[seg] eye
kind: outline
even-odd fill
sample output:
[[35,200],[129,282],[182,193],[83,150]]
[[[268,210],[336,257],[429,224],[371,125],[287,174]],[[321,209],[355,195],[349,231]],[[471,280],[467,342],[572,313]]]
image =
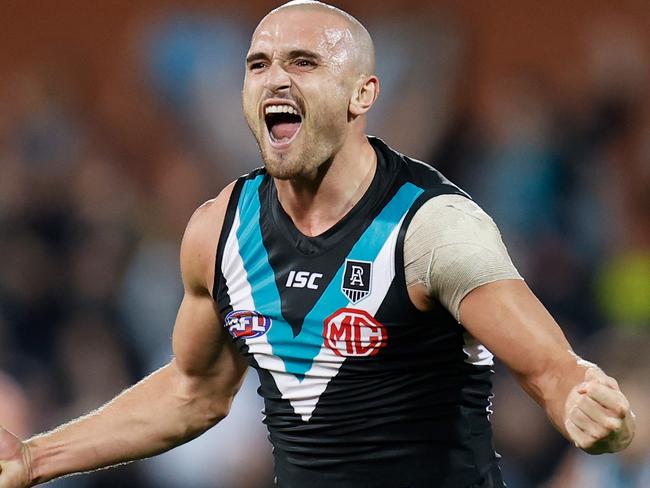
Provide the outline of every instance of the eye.
[[249,64],[249,70],[254,72],[259,71],[263,69],[267,66],[267,63],[263,61],[257,61]]
[[315,62],[311,60],[303,58],[298,58],[294,63],[297,67],[304,68],[312,68],[317,66]]

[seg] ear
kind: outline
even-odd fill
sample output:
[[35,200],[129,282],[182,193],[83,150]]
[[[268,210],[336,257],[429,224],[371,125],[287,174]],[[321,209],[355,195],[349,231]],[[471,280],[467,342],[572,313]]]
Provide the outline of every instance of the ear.
[[374,75],[362,77],[358,80],[352,95],[349,106],[349,112],[354,117],[362,115],[369,111],[379,95],[380,88],[378,78]]

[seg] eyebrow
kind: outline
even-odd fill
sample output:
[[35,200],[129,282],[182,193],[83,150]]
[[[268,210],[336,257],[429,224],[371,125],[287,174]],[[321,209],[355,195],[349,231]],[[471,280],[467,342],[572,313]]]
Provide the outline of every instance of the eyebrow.
[[254,52],[256,53],[252,53],[246,57],[246,63],[248,64],[255,61],[264,60],[268,60],[268,56],[265,54],[261,52]]
[[297,49],[298,50],[293,50],[289,52],[288,57],[290,59],[303,58],[307,58],[311,59],[315,61],[320,61],[321,57],[318,53],[309,50]]
[[[317,53],[309,50],[299,49],[294,49],[289,52],[287,58],[289,59],[304,58],[308,58],[315,61],[321,61],[321,56]],[[248,64],[256,61],[265,60],[269,60],[269,57],[265,53],[261,52],[256,52],[249,54],[246,58],[246,63]]]

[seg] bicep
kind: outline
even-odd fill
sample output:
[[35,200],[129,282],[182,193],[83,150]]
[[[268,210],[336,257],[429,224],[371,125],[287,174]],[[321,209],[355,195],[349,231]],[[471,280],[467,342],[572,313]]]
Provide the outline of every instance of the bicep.
[[215,378],[221,383],[237,385],[240,381],[246,368],[244,359],[237,351],[229,335],[225,330],[216,304],[209,290],[213,288],[214,267],[217,243],[232,186],[230,184],[217,198],[199,207],[190,220],[181,245],[181,269],[185,293],[177,315],[172,341],[176,365],[184,375],[193,378]]
[[175,359],[180,369],[187,375],[202,377],[218,374],[222,376],[233,375],[233,381],[238,381],[238,377],[242,376],[246,368],[244,359],[236,349],[230,337],[224,328],[215,302],[206,290],[205,294],[186,291],[178,312],[174,329],[172,342]]

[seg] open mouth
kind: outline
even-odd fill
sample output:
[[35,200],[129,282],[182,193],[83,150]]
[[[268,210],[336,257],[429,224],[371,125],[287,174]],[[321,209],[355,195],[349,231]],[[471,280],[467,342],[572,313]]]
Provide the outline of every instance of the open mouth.
[[275,104],[271,105],[267,105],[264,110],[265,121],[268,131],[270,141],[272,146],[277,149],[282,149],[288,147],[291,142],[295,139],[300,129],[302,122],[302,118],[297,109],[290,105],[286,104]]

